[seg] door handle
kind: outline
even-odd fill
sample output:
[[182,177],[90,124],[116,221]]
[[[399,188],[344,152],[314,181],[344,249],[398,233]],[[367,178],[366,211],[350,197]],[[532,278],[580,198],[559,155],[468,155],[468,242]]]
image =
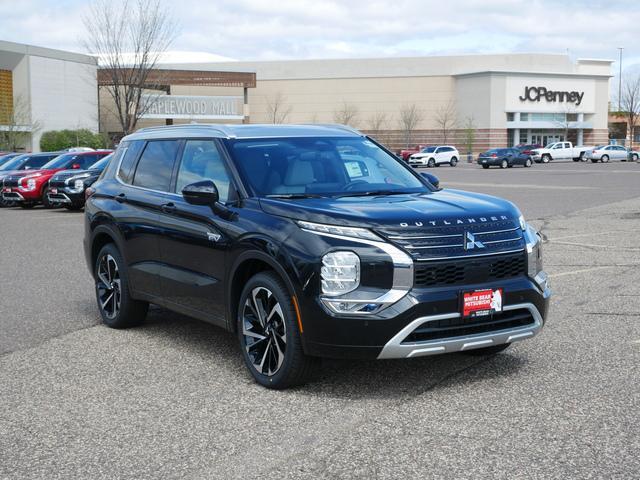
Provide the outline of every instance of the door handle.
[[161,211],[165,213],[175,213],[177,209],[174,203],[169,203],[161,206]]
[[126,200],[126,196],[123,192],[115,197],[116,201],[120,203],[124,203]]

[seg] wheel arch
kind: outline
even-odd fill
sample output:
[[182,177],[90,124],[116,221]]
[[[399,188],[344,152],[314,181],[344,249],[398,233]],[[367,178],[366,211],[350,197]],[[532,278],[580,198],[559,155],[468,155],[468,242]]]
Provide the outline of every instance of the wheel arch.
[[236,332],[236,320],[239,300],[243,287],[247,280],[258,273],[266,271],[272,271],[278,275],[283,281],[292,296],[296,296],[296,290],[291,280],[291,277],[282,265],[272,256],[264,252],[257,250],[251,250],[242,253],[235,260],[230,269],[228,277],[226,298],[228,298],[226,311],[227,325],[227,329],[233,332]]
[[97,258],[98,254],[103,247],[109,243],[113,243],[115,244],[126,263],[126,255],[120,237],[115,231],[113,227],[107,224],[102,224],[95,227],[92,234],[90,247],[91,261],[91,271],[93,276],[93,271]]

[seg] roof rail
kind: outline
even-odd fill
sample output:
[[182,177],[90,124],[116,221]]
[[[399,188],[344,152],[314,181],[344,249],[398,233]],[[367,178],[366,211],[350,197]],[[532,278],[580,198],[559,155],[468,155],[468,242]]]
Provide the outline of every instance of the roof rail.
[[137,130],[132,133],[136,134],[142,132],[149,132],[165,130],[170,129],[180,129],[194,127],[202,127],[209,128],[218,132],[222,134],[227,137],[236,137],[224,124],[214,124],[194,122],[193,123],[173,125],[167,126],[159,126],[145,127]]
[[314,126],[327,127],[334,128],[354,133],[360,136],[365,136],[365,134],[355,128],[348,125],[332,123],[328,123],[326,124],[306,124],[304,125]]

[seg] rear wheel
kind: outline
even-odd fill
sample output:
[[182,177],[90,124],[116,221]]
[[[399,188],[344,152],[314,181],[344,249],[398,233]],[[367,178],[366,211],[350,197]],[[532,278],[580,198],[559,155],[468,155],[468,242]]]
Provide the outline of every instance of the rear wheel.
[[633,154],[631,158],[632,158],[632,161],[637,162],[639,158],[638,155],[639,154]]
[[503,169],[507,168],[509,165],[507,161],[508,160],[502,160],[500,167]]
[[136,326],[144,322],[148,309],[148,303],[132,299],[129,292],[128,272],[122,256],[114,244],[108,244],[99,251],[94,268],[95,288],[98,307],[104,323],[111,328],[126,328]]
[[431,168],[435,166],[435,160],[432,158],[428,160],[427,165],[427,166]]
[[508,348],[512,344],[508,343],[488,347],[469,350],[461,352],[467,355],[474,356],[482,356],[496,354],[503,351]]
[[550,155],[548,154],[544,154],[541,159],[542,161],[542,163],[549,163],[551,159]]
[[532,162],[530,158],[528,158],[525,160],[524,167],[527,168],[528,168],[532,166]]
[[237,333],[245,364],[256,381],[267,388],[282,389],[305,383],[311,376],[320,359],[307,356],[303,352],[297,318],[292,298],[282,280],[272,272],[258,273],[248,281],[243,290],[238,307]]
[[601,158],[601,162],[604,163],[608,163],[610,159],[608,155],[603,155]]
[[481,166],[485,169],[488,169],[489,167],[490,166],[485,164]]
[[450,161],[450,165],[451,167],[455,167],[457,165],[458,159],[456,157],[452,157]]

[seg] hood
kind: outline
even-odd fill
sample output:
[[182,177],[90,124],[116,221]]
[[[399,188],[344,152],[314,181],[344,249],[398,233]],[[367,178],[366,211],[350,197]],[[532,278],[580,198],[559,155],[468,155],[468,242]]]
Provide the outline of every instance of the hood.
[[81,175],[97,176],[101,174],[102,170],[96,169],[89,169],[85,170],[75,169],[68,169],[56,171],[55,176],[57,178],[63,178],[65,179],[76,176]]
[[293,219],[326,224],[356,226],[375,229],[402,228],[409,228],[417,226],[434,227],[453,225],[467,225],[471,222],[480,223],[482,218],[496,217],[517,223],[520,212],[511,202],[487,195],[456,190],[445,189],[437,192],[370,197],[316,198],[289,200],[260,198],[261,208],[267,213]]

